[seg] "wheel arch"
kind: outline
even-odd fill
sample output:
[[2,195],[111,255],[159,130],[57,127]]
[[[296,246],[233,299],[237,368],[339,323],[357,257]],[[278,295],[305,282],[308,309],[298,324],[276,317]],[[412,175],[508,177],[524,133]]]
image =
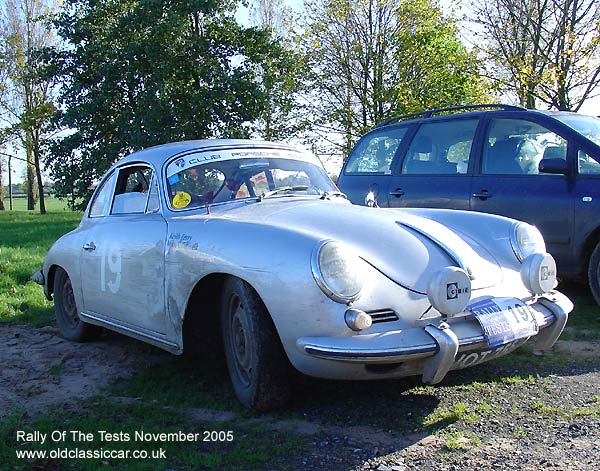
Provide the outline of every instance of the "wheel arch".
[[[222,351],[222,342],[220,320],[220,308],[223,285],[226,279],[230,277],[241,279],[253,289],[263,304],[265,303],[257,289],[246,279],[235,274],[224,272],[216,272],[207,275],[197,281],[188,298],[184,314],[182,329],[183,353],[202,353],[198,351],[213,347],[215,351]],[[273,319],[268,309],[266,310],[274,325]]]
[[54,292],[54,283],[56,274],[58,269],[62,269],[64,271],[69,275],[69,274],[65,268],[57,264],[52,264],[48,270],[47,283],[47,296],[48,300],[52,300]]
[[589,262],[593,252],[595,248],[600,242],[600,226],[595,229],[591,233],[586,239],[582,247],[580,261],[581,259],[580,272],[586,281],[588,278],[588,274]]

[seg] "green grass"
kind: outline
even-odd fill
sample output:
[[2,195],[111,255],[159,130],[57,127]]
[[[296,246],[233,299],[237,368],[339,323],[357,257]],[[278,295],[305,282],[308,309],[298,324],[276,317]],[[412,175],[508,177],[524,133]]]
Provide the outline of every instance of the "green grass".
[[[57,198],[50,196],[46,196],[45,201],[46,210],[49,212],[56,212],[63,211],[67,210],[67,205],[66,200],[61,200]],[[27,199],[25,195],[13,196],[13,211],[27,211]],[[4,201],[5,209],[8,210],[9,208],[9,200],[6,195]],[[32,212],[39,212],[39,201],[36,205],[36,209]]]
[[481,441],[475,434],[471,433],[465,434],[461,432],[450,432],[443,434],[444,445],[448,450],[453,451],[466,451],[470,450],[475,447],[481,445]]
[[566,330],[561,337],[564,340],[596,340],[600,339],[600,307],[594,300],[589,291],[587,285],[571,283],[561,283],[559,289],[569,296],[575,307],[574,311],[570,315]]
[[542,416],[546,417],[555,416],[569,420],[573,420],[582,417],[586,417],[588,416],[600,418],[600,396],[594,396],[585,406],[575,407],[569,404],[552,405],[548,405],[540,401],[536,401],[531,404],[532,410]]
[[0,216],[0,321],[13,321],[41,325],[47,324],[52,317],[52,304],[45,299],[42,288],[30,280],[31,275],[41,267],[45,255],[54,241],[77,226],[81,218],[81,213],[65,211],[41,215],[35,212],[25,211],[1,211]]
[[475,422],[479,420],[479,415],[468,407],[465,403],[460,402],[456,402],[449,408],[445,408],[441,407],[437,409],[422,420],[422,425],[426,427],[440,428],[440,427],[448,425],[458,421]]

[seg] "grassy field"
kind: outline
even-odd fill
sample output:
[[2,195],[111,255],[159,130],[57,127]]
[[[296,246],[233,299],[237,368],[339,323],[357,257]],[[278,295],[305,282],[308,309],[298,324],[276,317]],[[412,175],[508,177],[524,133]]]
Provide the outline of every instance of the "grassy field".
[[[53,316],[53,305],[45,299],[42,288],[30,280],[31,275],[40,268],[44,257],[49,248],[56,239],[77,226],[82,214],[63,210],[42,215],[33,211],[0,211],[0,321],[8,321],[25,322],[36,325],[44,325],[51,321]],[[58,207],[60,203],[54,200],[49,207]]]
[[[54,197],[48,197],[48,195],[45,199],[46,211],[52,212],[67,211],[67,205],[65,200],[60,200]],[[13,211],[27,211],[27,199],[25,195],[21,195],[13,197]],[[9,201],[6,196],[4,202],[7,211],[9,207]],[[33,212],[39,212],[39,204],[38,204]]]

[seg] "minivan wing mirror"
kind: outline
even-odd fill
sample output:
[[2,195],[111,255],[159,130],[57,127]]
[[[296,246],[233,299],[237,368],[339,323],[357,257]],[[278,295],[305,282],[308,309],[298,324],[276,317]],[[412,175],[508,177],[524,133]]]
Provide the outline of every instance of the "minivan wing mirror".
[[570,175],[571,172],[568,163],[564,159],[554,158],[546,158],[539,161],[538,169],[540,173],[557,174]]

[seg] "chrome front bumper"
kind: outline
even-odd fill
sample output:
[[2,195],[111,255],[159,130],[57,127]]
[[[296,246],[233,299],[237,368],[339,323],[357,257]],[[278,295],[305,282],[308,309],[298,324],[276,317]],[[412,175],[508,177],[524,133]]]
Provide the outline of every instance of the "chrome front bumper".
[[[477,351],[489,349],[477,320],[471,314],[447,319],[446,321],[438,320],[422,327],[369,334],[367,333],[345,337],[305,337],[298,339],[297,345],[300,350],[313,357],[329,360],[365,364],[387,364],[423,360],[423,381],[432,384],[440,382],[454,365],[459,352]],[[537,299],[529,305],[535,314],[537,324],[540,330],[536,337],[535,350],[541,352],[549,350],[554,344],[562,332],[573,306],[570,300],[560,292],[552,292]]]

